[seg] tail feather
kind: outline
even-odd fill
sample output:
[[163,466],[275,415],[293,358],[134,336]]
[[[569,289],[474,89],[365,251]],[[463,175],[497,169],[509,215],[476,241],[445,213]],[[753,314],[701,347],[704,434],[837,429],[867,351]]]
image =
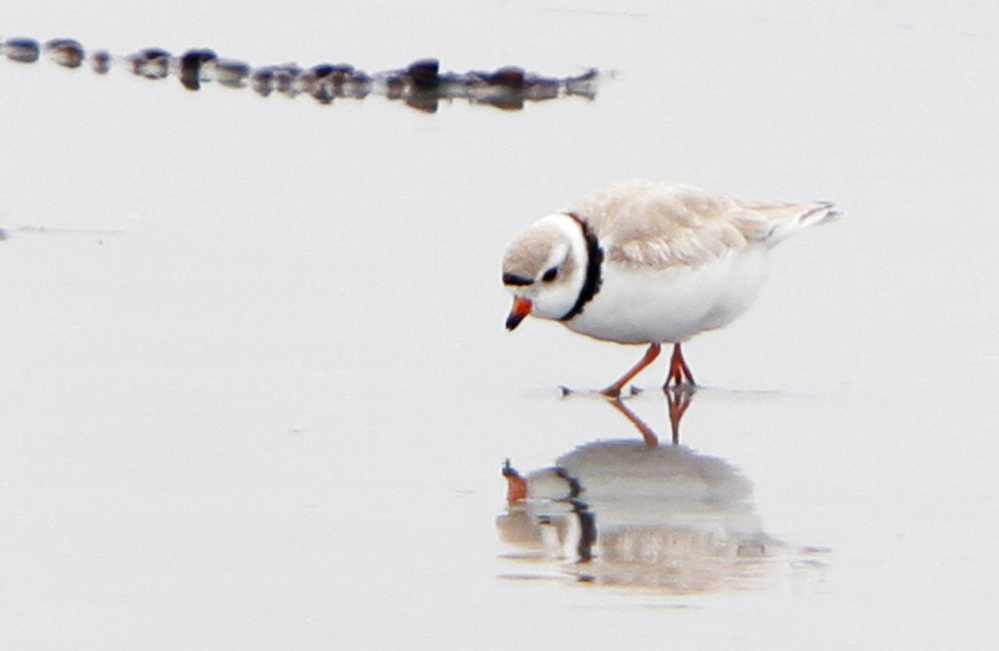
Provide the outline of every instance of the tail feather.
[[776,244],[788,236],[804,228],[834,220],[842,216],[835,210],[831,202],[802,203],[775,205],[754,205],[750,208],[764,215],[771,225],[770,231],[763,239],[771,245]]

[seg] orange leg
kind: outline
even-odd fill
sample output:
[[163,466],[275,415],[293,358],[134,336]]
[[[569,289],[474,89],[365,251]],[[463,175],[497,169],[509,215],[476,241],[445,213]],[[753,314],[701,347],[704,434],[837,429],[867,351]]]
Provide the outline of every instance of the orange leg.
[[690,370],[683,357],[680,343],[675,343],[670,365],[670,369],[663,388],[666,390],[673,386],[677,388],[688,386],[692,388],[696,387],[696,383]]
[[657,343],[652,343],[642,359],[623,376],[617,381],[599,393],[605,396],[615,398],[619,397],[621,389],[639,373],[652,363],[659,356],[661,349],[661,345]]

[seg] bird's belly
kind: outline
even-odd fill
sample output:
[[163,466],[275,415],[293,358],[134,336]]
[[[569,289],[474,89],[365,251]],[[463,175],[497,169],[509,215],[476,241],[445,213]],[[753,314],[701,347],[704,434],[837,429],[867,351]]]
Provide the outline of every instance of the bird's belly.
[[765,274],[764,249],[750,247],[697,268],[678,267],[655,271],[613,263],[605,264],[603,279],[599,292],[578,316],[565,324],[573,330],[595,338],[625,343],[682,342],[701,332],[722,327],[743,313],[753,301]]

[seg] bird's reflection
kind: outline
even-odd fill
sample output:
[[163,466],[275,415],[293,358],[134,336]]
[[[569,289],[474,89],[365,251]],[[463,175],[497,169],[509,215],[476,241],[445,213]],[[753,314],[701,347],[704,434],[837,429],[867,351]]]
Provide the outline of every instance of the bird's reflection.
[[504,557],[521,566],[507,578],[566,578],[608,585],[653,587],[673,593],[693,593],[759,587],[786,581],[812,580],[821,565],[814,549],[796,548],[767,535],[752,500],[752,483],[725,459],[705,455],[679,444],[679,423],[694,394],[689,391],[667,396],[673,444],[659,445],[657,434],[621,401],[609,402],[641,432],[643,440],[611,440],[586,444],[560,457],[553,467],[522,475],[507,461],[503,471],[508,483],[507,511],[496,520],[502,540],[520,550]]
[[[671,427],[671,441],[673,445],[679,445],[681,421],[691,403],[695,390],[687,385],[678,387],[668,387],[663,389],[666,398],[667,412]],[[654,431],[630,409],[626,405],[620,398],[614,398],[608,402],[636,427],[641,434],[647,446],[656,448],[659,444],[659,437]]]

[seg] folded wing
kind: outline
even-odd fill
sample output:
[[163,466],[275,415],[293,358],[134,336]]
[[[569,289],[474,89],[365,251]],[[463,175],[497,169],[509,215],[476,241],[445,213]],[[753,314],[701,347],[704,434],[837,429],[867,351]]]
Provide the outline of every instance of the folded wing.
[[621,263],[664,269],[679,265],[699,266],[755,242],[771,246],[804,227],[822,222],[836,216],[831,204],[822,202],[790,203],[743,202],[724,195],[685,185],[654,181],[628,181],[610,187],[578,202],[568,210],[589,223],[603,246],[608,259]]

